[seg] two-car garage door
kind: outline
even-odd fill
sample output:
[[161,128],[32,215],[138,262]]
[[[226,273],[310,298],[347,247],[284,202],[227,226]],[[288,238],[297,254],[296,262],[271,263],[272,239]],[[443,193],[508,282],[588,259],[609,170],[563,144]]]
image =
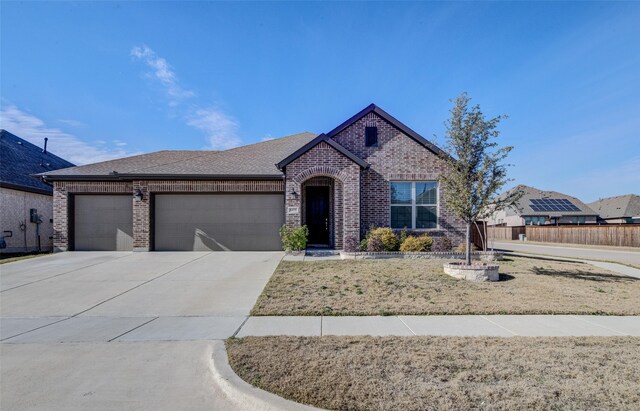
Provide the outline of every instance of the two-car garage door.
[[284,222],[284,196],[280,194],[159,194],[154,197],[155,208],[154,219],[154,249],[159,251],[172,250],[197,251],[210,250],[218,251],[234,250],[281,250],[281,243],[279,235],[279,228]]
[[[153,249],[159,251],[252,250],[281,250],[279,228],[284,222],[284,196],[280,194],[158,194],[153,197]],[[74,250],[131,250],[133,241],[133,198],[129,195],[76,195],[74,203]]]

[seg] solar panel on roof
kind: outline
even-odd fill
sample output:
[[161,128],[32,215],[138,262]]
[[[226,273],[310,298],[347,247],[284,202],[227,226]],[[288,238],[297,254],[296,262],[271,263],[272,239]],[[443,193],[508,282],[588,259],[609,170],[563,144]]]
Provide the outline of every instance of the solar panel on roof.
[[533,210],[537,212],[550,211],[580,211],[580,209],[570,201],[565,199],[540,198],[542,199],[530,199],[530,206]]

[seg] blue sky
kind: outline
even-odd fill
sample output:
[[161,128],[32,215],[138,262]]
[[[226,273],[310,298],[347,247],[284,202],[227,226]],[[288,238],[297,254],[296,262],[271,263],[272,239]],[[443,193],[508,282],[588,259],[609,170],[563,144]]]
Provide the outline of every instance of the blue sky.
[[1,126],[38,144],[49,135],[51,151],[81,164],[132,154],[167,149],[220,149],[306,131],[326,132],[373,101],[427,138],[441,145],[451,98],[466,90],[488,116],[507,114],[511,117],[501,124],[501,143],[515,146],[511,176],[519,183],[570,193],[586,201],[640,190],[640,3],[515,2],[455,3],[364,2],[344,3],[293,2],[231,3],[207,2],[1,2]]

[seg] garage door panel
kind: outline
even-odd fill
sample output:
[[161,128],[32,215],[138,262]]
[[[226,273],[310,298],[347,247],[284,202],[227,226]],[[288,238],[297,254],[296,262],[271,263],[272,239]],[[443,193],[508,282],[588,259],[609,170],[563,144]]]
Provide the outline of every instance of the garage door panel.
[[75,195],[74,200],[74,249],[78,251],[127,251],[132,250],[133,242],[133,233],[132,200],[130,195]]
[[279,236],[279,229],[284,222],[284,196],[280,194],[196,194],[192,195],[166,194],[155,195],[155,250],[162,250],[216,251],[231,250],[281,250],[281,244]]

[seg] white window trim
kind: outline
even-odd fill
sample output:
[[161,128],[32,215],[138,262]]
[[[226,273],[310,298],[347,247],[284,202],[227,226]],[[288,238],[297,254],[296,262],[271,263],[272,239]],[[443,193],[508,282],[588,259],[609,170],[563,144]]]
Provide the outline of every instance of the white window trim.
[[[391,208],[397,206],[411,206],[412,213],[411,220],[412,227],[407,227],[408,230],[421,232],[422,231],[431,231],[440,230],[440,217],[439,213],[440,209],[440,185],[437,180],[412,180],[410,181],[394,180],[389,182],[389,227],[391,227]],[[416,183],[436,183],[436,204],[424,204],[416,205]],[[416,209],[421,206],[436,206],[436,227],[432,228],[416,228],[417,211]],[[411,183],[411,204],[393,204],[391,200],[391,183]],[[393,228],[398,230],[403,228]]]

